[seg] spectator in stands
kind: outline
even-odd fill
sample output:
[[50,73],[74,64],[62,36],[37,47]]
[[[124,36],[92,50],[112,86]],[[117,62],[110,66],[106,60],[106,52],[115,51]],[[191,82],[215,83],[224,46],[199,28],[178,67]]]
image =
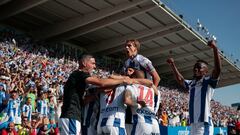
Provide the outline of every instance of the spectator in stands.
[[27,117],[27,119],[30,123],[31,119],[32,113],[31,98],[29,98],[31,97],[27,98],[27,102],[23,105],[22,110],[22,115],[25,117]]
[[36,103],[37,93],[36,95],[37,91],[35,86],[31,86],[29,89],[29,90],[26,91],[25,94],[27,98],[31,98],[31,102],[32,112],[37,112],[35,111],[36,109]]
[[3,129],[1,134],[4,135],[18,135],[18,134],[15,129],[15,125],[14,122],[11,122],[7,125],[9,126],[5,129]]
[[39,129],[38,134],[39,135],[43,135],[50,134],[50,133],[52,129],[48,127],[49,121],[50,120],[46,117],[45,116],[42,120],[42,123]]
[[16,124],[18,125],[21,124],[21,107],[20,109],[21,100],[19,99],[17,91],[11,91],[11,97],[9,101],[8,102],[6,110],[7,114],[9,118],[8,122],[9,121],[13,121]]
[[160,123],[164,126],[168,126],[168,116],[166,112],[167,111],[163,111],[162,113],[161,120],[163,121]]
[[30,135],[37,135],[39,129],[38,128],[39,123],[41,123],[36,119],[38,118],[33,118],[31,122],[31,128],[29,132]]
[[48,117],[50,120],[54,120],[55,119],[56,109],[56,105],[54,100],[54,96],[52,95],[51,94],[49,98],[48,111]]
[[236,124],[235,125],[236,133],[239,135],[240,133],[240,118],[238,118]]
[[213,133],[213,127],[212,120],[210,112],[210,102],[213,95],[213,88],[216,88],[220,73],[221,69],[220,58],[218,52],[215,41],[211,41],[207,43],[212,49],[213,47],[214,59],[214,69],[211,76],[207,76],[208,70],[207,62],[206,62],[202,60],[198,60],[193,69],[194,77],[192,81],[188,81],[184,79],[184,78],[177,69],[173,59],[169,58],[167,61],[172,69],[176,77],[177,82],[188,90],[190,91],[189,109],[191,128],[191,134],[198,135],[208,134],[212,135]]
[[40,98],[37,102],[37,111],[39,115],[40,118],[42,118],[46,116],[48,116],[48,101],[46,97],[46,95],[47,97],[46,92],[41,92],[40,94]]
[[22,121],[22,123],[19,127],[18,125],[18,134],[21,135],[28,135],[30,132],[31,127],[31,123],[28,121],[28,117],[23,116]]
[[5,104],[4,106],[4,101],[6,100],[4,88],[4,83],[3,85],[0,81],[0,114],[4,108]]

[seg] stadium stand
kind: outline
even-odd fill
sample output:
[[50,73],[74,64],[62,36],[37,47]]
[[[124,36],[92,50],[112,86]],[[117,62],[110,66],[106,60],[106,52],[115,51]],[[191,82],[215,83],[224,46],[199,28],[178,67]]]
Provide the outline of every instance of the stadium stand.
[[[190,73],[193,66],[185,63],[193,63],[198,59],[211,59],[213,55],[207,45],[207,41],[180,17],[174,13],[165,5],[158,0],[117,0],[111,1],[107,0],[99,1],[91,0],[87,1],[47,0],[29,0],[25,1],[11,0],[4,0],[0,2],[0,108],[1,112],[0,119],[0,129],[9,129],[13,125],[6,121],[14,121],[15,117],[9,120],[8,113],[4,112],[7,107],[13,91],[17,91],[18,99],[20,102],[21,113],[25,115],[32,113],[30,120],[26,122],[26,116],[21,117],[20,124],[16,125],[18,132],[27,132],[34,135],[38,132],[43,133],[49,132],[53,134],[58,134],[57,122],[61,112],[62,98],[64,84],[67,79],[69,74],[78,67],[77,60],[85,51],[99,55],[97,55],[99,71],[120,72],[122,65],[121,61],[125,58],[122,52],[122,45],[127,38],[135,38],[142,42],[143,46],[140,53],[150,58],[162,78],[159,89],[162,94],[162,106],[158,113],[159,123],[165,126],[188,126],[188,120],[187,93],[181,92],[180,88],[175,86],[172,75],[165,61],[170,55],[175,58],[178,65],[180,65],[180,70],[187,79],[191,77]],[[214,125],[221,127],[228,127],[233,134],[239,132],[239,120],[240,112],[230,107],[221,105],[218,101],[211,101]],[[222,78],[219,87],[235,84],[240,82],[239,72],[240,72],[239,66],[227,58],[225,54],[221,51],[221,57],[223,61],[223,65]],[[43,101],[47,101],[48,114],[39,115],[40,106],[45,107],[39,99],[41,94]],[[21,106],[30,104],[26,102],[30,99],[31,109]],[[208,61],[212,69],[213,61]],[[22,32],[32,36],[30,37],[20,33]]]
[[[70,60],[63,58],[51,57],[54,56],[59,56],[61,55],[50,53],[52,48],[48,48],[38,45],[30,40],[27,41],[22,39],[15,39],[13,35],[4,33],[8,36],[1,36],[0,49],[0,54],[1,60],[0,67],[1,71],[0,76],[1,104],[1,124],[2,129],[6,129],[8,124],[5,123],[18,121],[15,125],[17,129],[18,133],[23,132],[29,133],[44,132],[58,133],[57,123],[61,112],[62,96],[64,83],[67,79],[70,72],[76,69],[78,65],[76,61]],[[158,114],[160,124],[167,126],[189,126],[188,108],[187,104],[188,94],[181,91],[182,90],[161,86],[158,88],[161,92],[161,101],[162,99],[161,108]],[[221,105],[219,102],[213,101],[211,102],[214,125],[218,127],[229,127],[232,129],[236,129],[231,132],[237,131],[237,127],[239,122],[238,117],[240,116],[240,112],[230,107]],[[11,94],[16,91],[18,95],[17,99],[20,103],[19,107],[21,112],[20,123],[18,117],[14,116],[10,118],[10,114],[6,112],[7,106],[8,106],[13,95]],[[30,98],[31,118],[27,119],[26,111],[22,106],[27,103],[29,98]],[[99,74],[104,74],[110,69],[115,67],[104,67],[108,70],[99,70]],[[45,128],[44,126],[48,126],[50,128]],[[102,65],[108,65],[106,63]]]

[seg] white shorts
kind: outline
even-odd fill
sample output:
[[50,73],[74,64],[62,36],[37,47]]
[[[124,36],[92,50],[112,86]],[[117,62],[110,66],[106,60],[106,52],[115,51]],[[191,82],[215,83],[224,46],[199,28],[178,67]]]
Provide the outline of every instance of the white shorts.
[[147,122],[140,122],[134,123],[137,121],[134,121],[133,128],[131,134],[132,135],[153,135],[151,134],[156,135],[160,135],[160,131],[158,121],[154,118],[150,118],[150,116]]
[[59,121],[59,125],[60,135],[81,135],[81,124],[78,120],[66,118],[60,118]]
[[213,135],[213,130],[214,128],[212,122],[209,124],[202,122],[198,122],[200,123],[193,123],[189,126],[191,126],[191,132],[190,130],[191,135]]
[[106,120],[107,120],[106,118],[104,119],[100,122],[99,120],[97,131],[98,135],[126,135],[126,132],[125,127],[121,127],[120,125],[121,123],[120,119],[115,118],[113,125],[106,125]]
[[124,128],[120,127],[115,127],[106,125],[106,126],[99,128],[97,132],[98,132],[98,135],[126,135],[126,130]]

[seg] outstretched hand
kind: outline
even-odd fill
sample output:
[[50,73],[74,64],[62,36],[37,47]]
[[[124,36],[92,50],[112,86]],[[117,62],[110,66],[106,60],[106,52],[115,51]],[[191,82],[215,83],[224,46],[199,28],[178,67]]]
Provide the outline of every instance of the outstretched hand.
[[168,58],[166,62],[169,64],[170,64],[174,63],[174,59],[172,58]]
[[146,102],[142,100],[141,101],[137,101],[137,103],[142,107],[140,108],[146,107]]
[[218,48],[216,46],[216,42],[213,40],[209,41],[208,42],[208,46],[212,48]]

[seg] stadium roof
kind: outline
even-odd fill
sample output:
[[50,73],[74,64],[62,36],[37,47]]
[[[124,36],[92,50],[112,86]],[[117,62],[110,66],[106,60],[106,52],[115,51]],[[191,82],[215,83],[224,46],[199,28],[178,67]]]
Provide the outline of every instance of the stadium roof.
[[[133,38],[139,39],[142,44],[140,53],[147,57],[151,60],[161,76],[167,76],[169,80],[173,80],[173,76],[168,65],[166,63],[166,59],[170,56],[174,58],[178,67],[185,77],[190,79],[192,75],[192,68],[197,59],[203,59],[210,62],[210,71],[214,65],[212,51],[207,45],[207,41],[195,31],[182,19],[170,10],[163,4],[156,0],[2,0],[0,3],[0,19],[1,23],[21,30],[40,40],[59,41],[65,41],[73,43],[86,49],[90,52],[103,55],[107,55],[116,58],[124,58],[123,48],[123,44],[126,39]],[[222,60],[222,73],[219,87],[240,83],[240,68],[226,58],[222,52],[220,52]]]

